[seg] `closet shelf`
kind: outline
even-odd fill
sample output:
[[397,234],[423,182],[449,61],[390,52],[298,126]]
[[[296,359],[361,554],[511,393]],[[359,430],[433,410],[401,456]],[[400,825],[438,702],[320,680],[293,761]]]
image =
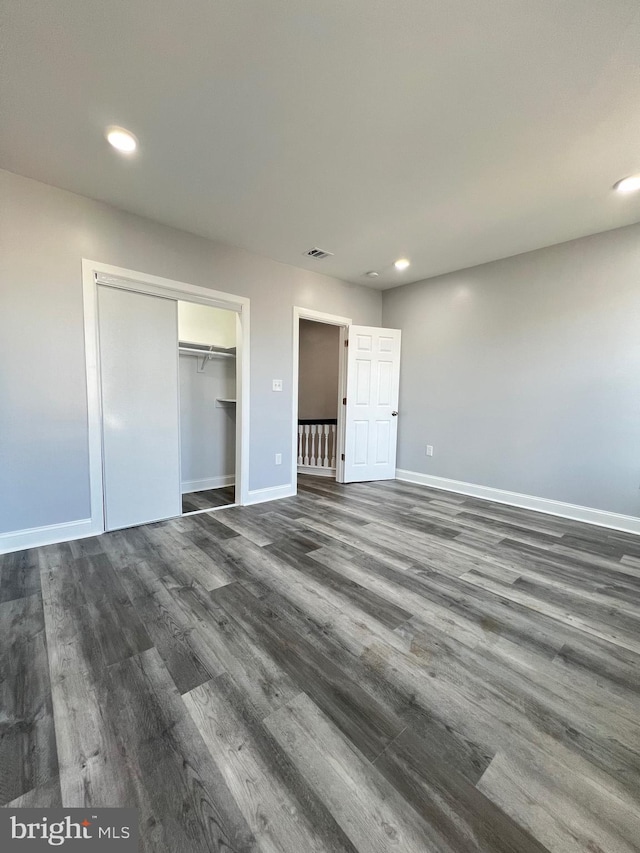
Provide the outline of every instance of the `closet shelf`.
[[236,347],[228,348],[218,347],[214,345],[208,346],[183,341],[179,341],[178,349],[181,354],[203,357],[206,361],[212,358],[217,358],[236,359]]
[[234,406],[236,403],[236,399],[224,398],[215,398],[215,407],[224,408]]

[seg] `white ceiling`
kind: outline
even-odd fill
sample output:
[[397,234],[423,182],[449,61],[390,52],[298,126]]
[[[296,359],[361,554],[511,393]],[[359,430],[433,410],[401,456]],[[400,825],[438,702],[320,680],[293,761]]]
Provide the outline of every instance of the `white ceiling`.
[[[0,166],[180,228],[240,246],[278,260],[356,282],[384,288],[639,221],[640,195],[623,197],[610,192],[615,180],[640,170],[640,2],[634,0],[275,0],[3,0],[0,53]],[[106,145],[102,134],[109,123],[127,127],[141,139],[139,155],[127,161]],[[302,255],[316,245],[336,255],[318,262]],[[404,255],[413,261],[406,273],[396,273],[391,262]],[[370,268],[382,273],[375,281],[362,277]]]

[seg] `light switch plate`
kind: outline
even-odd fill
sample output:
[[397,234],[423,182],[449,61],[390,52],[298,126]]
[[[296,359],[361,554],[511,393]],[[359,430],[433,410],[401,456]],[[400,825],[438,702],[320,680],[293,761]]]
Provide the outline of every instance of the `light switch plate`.
[[277,392],[281,392],[283,389],[283,383],[282,379],[273,379],[272,384],[272,391]]
[[277,465],[281,465],[282,463],[282,454],[280,453],[276,453],[275,456],[275,464]]

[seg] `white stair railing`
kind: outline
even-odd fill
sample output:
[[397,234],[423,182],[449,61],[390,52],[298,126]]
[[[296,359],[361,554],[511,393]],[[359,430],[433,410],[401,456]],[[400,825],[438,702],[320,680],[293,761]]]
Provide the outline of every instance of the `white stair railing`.
[[326,472],[335,471],[336,459],[336,434],[337,428],[335,423],[317,423],[307,422],[298,424],[297,463],[300,469],[309,469],[310,474],[314,470]]

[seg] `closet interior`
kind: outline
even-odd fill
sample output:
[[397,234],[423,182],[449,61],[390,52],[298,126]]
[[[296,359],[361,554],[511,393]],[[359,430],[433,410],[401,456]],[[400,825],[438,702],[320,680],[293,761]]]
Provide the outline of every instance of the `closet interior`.
[[236,419],[236,312],[188,302],[178,301],[181,490],[183,514],[233,505],[235,500]]

